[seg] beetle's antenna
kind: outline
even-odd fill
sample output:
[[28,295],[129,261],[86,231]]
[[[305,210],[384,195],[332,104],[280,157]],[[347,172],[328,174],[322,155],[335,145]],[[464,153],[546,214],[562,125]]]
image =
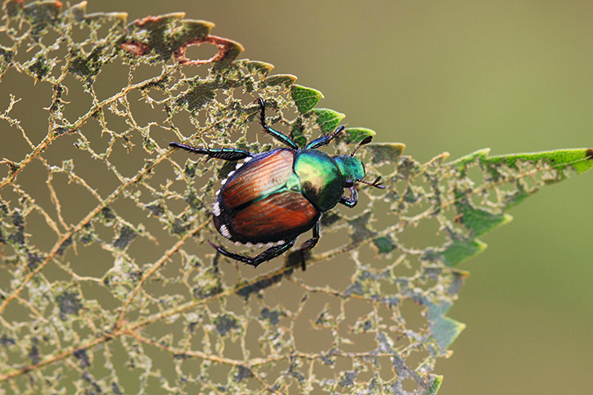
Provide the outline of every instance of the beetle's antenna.
[[371,142],[372,138],[372,136],[368,136],[360,142],[351,154],[350,156],[353,157],[357,150],[362,146],[367,144]]
[[386,187],[380,182],[381,178],[380,176],[378,177],[377,177],[373,183],[368,182],[361,179],[362,180],[358,180],[358,182],[364,183],[364,184],[375,187],[381,189],[385,189]]

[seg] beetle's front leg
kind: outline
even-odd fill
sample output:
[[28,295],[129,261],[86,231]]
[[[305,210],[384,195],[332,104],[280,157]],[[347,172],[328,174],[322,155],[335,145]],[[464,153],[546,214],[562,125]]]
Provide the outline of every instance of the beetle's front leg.
[[351,197],[349,198],[345,196],[341,197],[339,202],[344,205],[350,208],[351,208],[355,207],[358,201],[358,195],[355,187],[354,185],[349,188],[351,193]]
[[243,159],[248,157],[252,157],[254,155],[247,151],[231,148],[213,149],[209,149],[199,148],[179,143],[174,142],[170,142],[169,145],[171,147],[180,148],[193,153],[207,155],[207,160],[213,158],[225,160],[230,161],[235,161]]
[[299,246],[299,251],[301,255],[301,267],[304,272],[306,269],[306,252],[310,250],[316,246],[320,237],[320,230],[319,221],[314,225],[313,232],[313,237],[307,240]]
[[274,138],[280,142],[294,149],[298,149],[298,147],[289,137],[282,133],[274,129],[267,125],[265,118],[265,102],[261,97],[256,100],[260,107],[260,123],[265,132],[269,134]]
[[210,245],[223,255],[235,260],[257,267],[262,263],[270,260],[280,255],[290,248],[296,243],[296,238],[283,244],[271,247],[267,249],[255,257],[250,257],[228,251],[221,246],[216,245],[209,241]]

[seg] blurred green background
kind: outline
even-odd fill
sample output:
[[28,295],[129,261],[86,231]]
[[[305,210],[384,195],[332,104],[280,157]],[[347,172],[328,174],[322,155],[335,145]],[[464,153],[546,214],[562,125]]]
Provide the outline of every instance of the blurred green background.
[[[365,126],[377,131],[377,141],[401,141],[407,145],[406,153],[423,162],[446,150],[455,158],[481,148],[490,147],[493,155],[560,148],[593,147],[593,1],[507,1],[503,2],[449,1],[202,1],[90,0],[86,12],[128,11],[128,21],[150,15],[184,11],[189,19],[203,19],[216,23],[213,34],[239,41],[246,49],[241,57],[274,63],[276,73],[295,74],[300,84],[321,90],[326,97],[319,105],[345,113],[348,126]],[[469,325],[452,347],[455,355],[438,363],[436,373],[446,375],[439,395],[464,394],[591,394],[589,378],[593,368],[593,258],[593,171],[544,190],[510,212],[516,220],[482,238],[490,246],[483,254],[461,266],[472,273],[449,316]]]

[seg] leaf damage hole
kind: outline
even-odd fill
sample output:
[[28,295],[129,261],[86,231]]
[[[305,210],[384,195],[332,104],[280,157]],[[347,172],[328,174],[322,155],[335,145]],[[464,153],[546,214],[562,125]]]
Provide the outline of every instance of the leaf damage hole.
[[[197,65],[216,62],[224,57],[225,46],[220,46],[208,40],[203,41],[195,40],[193,42],[189,42],[178,50],[175,55],[180,63],[186,65]],[[204,43],[208,44],[210,45],[201,45]]]
[[[210,35],[202,39],[196,39],[188,41],[185,45],[183,45],[175,52],[175,56],[179,63],[183,65],[198,65],[218,62],[222,62],[226,60],[230,61],[238,56],[239,53],[243,51],[243,47],[238,43],[221,37]],[[199,47],[203,43],[208,43],[214,45],[218,48],[218,52],[213,56],[206,60],[191,60],[186,57],[188,47],[196,45]]]

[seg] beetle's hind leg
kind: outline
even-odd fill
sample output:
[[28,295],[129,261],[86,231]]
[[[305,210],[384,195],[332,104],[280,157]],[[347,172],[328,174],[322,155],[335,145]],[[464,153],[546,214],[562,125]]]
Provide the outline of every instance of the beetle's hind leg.
[[221,246],[216,245],[209,241],[210,245],[223,255],[235,260],[257,267],[262,263],[270,260],[280,255],[290,248],[295,244],[296,239],[292,239],[294,240],[289,241],[284,244],[274,246],[267,249],[255,257],[250,257],[239,254],[234,253],[227,250]]
[[212,158],[220,159],[230,161],[235,161],[243,159],[248,157],[252,157],[254,155],[247,151],[232,148],[212,149],[207,149],[195,147],[175,142],[172,142],[168,144],[171,147],[180,148],[192,153],[201,154],[206,155],[208,160]]
[[274,138],[286,145],[294,149],[298,149],[298,147],[289,137],[278,131],[268,126],[265,120],[265,104],[263,98],[259,98],[255,100],[260,105],[260,123],[266,133],[270,134]]
[[298,250],[301,256],[301,267],[304,272],[306,269],[306,264],[307,252],[316,246],[320,237],[320,227],[318,221],[313,228],[313,237],[309,239],[302,243]]

